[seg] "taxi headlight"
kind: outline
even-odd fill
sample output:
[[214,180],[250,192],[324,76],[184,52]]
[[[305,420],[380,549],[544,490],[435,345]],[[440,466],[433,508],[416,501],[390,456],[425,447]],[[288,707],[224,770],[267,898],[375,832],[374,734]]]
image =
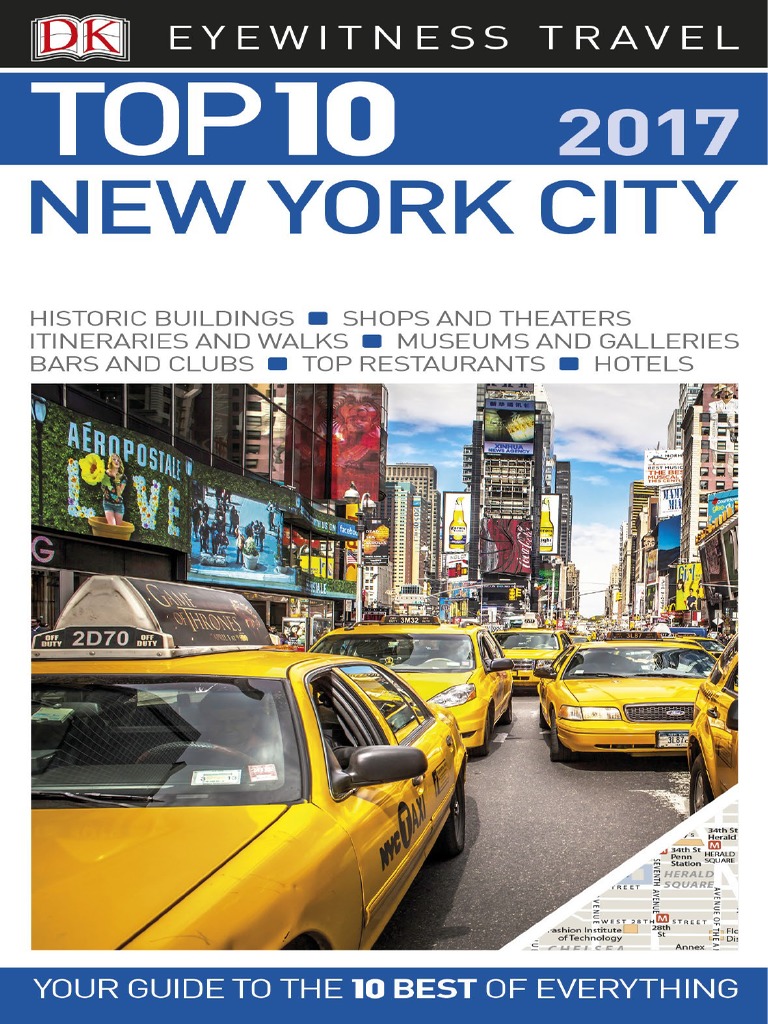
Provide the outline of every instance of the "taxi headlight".
[[474,684],[465,683],[453,686],[430,698],[430,702],[446,707],[450,707],[462,704],[468,702],[476,697],[476,689]]
[[583,721],[621,720],[621,715],[618,708],[611,707],[575,706],[564,705],[560,708],[559,717],[569,720]]

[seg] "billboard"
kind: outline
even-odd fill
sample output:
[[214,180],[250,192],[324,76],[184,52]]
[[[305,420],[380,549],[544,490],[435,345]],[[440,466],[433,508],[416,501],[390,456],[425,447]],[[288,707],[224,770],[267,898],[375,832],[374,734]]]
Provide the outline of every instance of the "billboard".
[[487,403],[494,400],[508,400],[534,402],[534,383],[519,383],[517,384],[487,384],[485,394]]
[[676,576],[675,611],[693,611],[699,609],[699,602],[704,598],[704,590],[702,584],[702,567],[700,562],[678,564]]
[[662,575],[666,573],[673,564],[677,562],[679,556],[681,535],[681,515],[676,515],[660,521],[658,527],[658,572]]
[[389,564],[389,548],[390,530],[388,522],[380,518],[372,518],[367,521],[362,543],[363,549],[363,562],[365,566],[380,566]]
[[708,503],[707,516],[707,520],[709,524],[714,523],[720,515],[729,509],[734,507],[738,502],[738,489],[725,490],[709,494],[707,499]]
[[645,579],[646,584],[656,583],[658,576],[658,549],[655,548],[650,550],[646,554]]
[[522,443],[499,441],[500,442],[485,441],[483,447],[485,455],[517,455],[532,456],[534,452],[534,448],[533,443]]
[[539,527],[539,554],[557,554],[559,546],[560,500],[560,494],[542,494]]
[[516,398],[499,397],[486,399],[484,411],[484,454],[515,455],[532,455],[534,448],[535,403],[531,400],[527,401]]
[[452,580],[464,578],[468,577],[468,562],[465,560],[459,560],[447,563],[446,570],[446,574],[447,578]]
[[469,492],[445,492],[443,496],[443,526],[442,549],[443,553],[452,553],[461,554],[467,551],[470,518],[471,512],[471,496]]
[[374,501],[378,501],[382,476],[382,452],[386,445],[386,434],[382,426],[382,385],[350,384],[335,388],[331,413],[331,428],[332,432],[331,451],[332,464],[331,475],[331,500],[341,501],[353,483],[361,496],[368,493]]
[[678,517],[682,512],[682,485],[661,485],[658,489],[658,514],[660,521],[670,517]]
[[710,415],[711,419],[716,417],[717,422],[725,422],[732,427],[736,427],[738,422],[738,384],[703,384],[703,408]]
[[728,579],[727,568],[719,533],[715,533],[700,545],[700,551],[704,574],[708,583],[727,583]]
[[483,519],[481,523],[479,551],[479,566],[481,573],[518,574],[531,575],[531,557],[533,542],[533,523],[529,520],[501,519]]
[[156,439],[116,425],[103,423],[41,399],[37,399],[44,414],[36,421],[31,448],[31,522],[39,527],[126,543],[133,541],[182,551],[186,549],[189,519],[188,491],[193,462],[180,451]]
[[227,490],[225,486],[210,484],[198,478],[192,480],[192,506],[188,579],[194,582],[223,583],[248,587],[263,585],[278,589],[292,590],[298,587],[296,569],[298,562],[290,569],[287,563],[284,533],[284,513],[272,502]]
[[644,482],[646,486],[656,486],[677,484],[682,486],[683,478],[683,449],[658,449],[656,450],[646,450],[644,454]]

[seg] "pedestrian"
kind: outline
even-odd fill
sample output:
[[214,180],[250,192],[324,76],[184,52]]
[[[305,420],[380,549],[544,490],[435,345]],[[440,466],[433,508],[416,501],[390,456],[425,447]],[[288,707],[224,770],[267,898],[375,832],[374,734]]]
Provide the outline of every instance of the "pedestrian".
[[243,550],[245,542],[245,534],[236,526],[236,564],[243,564]]

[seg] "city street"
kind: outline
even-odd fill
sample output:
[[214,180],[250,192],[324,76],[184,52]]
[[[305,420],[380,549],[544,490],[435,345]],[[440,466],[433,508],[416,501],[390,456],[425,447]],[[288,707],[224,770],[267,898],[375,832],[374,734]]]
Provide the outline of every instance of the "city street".
[[633,758],[622,755],[600,755],[568,765],[549,762],[548,734],[539,728],[537,696],[514,696],[513,724],[499,729],[489,757],[469,760],[467,779],[467,843],[463,855],[447,862],[430,862],[419,875],[378,942],[375,949],[498,949],[687,818],[688,774],[684,758]]

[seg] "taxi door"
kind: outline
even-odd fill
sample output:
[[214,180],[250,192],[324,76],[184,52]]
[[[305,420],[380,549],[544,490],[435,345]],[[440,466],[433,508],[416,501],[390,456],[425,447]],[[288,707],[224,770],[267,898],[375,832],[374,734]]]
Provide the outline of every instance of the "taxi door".
[[483,667],[486,673],[486,677],[493,694],[494,704],[498,718],[511,699],[512,687],[512,670],[507,670],[490,672],[488,670],[491,662],[498,658],[507,658],[508,654],[502,650],[498,643],[491,635],[479,632],[477,638]]
[[738,781],[738,730],[729,728],[727,724],[728,711],[733,703],[738,697],[738,659],[734,657],[727,666],[718,686],[707,688],[703,694],[705,700],[704,713],[708,716],[713,747],[714,769],[712,782],[715,796],[719,796]]
[[462,760],[461,740],[452,718],[438,719],[408,687],[377,664],[359,662],[324,672],[320,680],[312,679],[313,691],[320,690],[326,713],[330,702],[334,728],[345,735],[334,753],[342,767],[351,747],[379,744],[410,744],[423,750],[428,760],[428,772],[416,778],[360,788],[343,796],[334,797],[333,815],[347,833],[354,848],[360,871],[363,899],[363,948],[371,944],[385,925],[429,852],[432,842],[447,816]]

